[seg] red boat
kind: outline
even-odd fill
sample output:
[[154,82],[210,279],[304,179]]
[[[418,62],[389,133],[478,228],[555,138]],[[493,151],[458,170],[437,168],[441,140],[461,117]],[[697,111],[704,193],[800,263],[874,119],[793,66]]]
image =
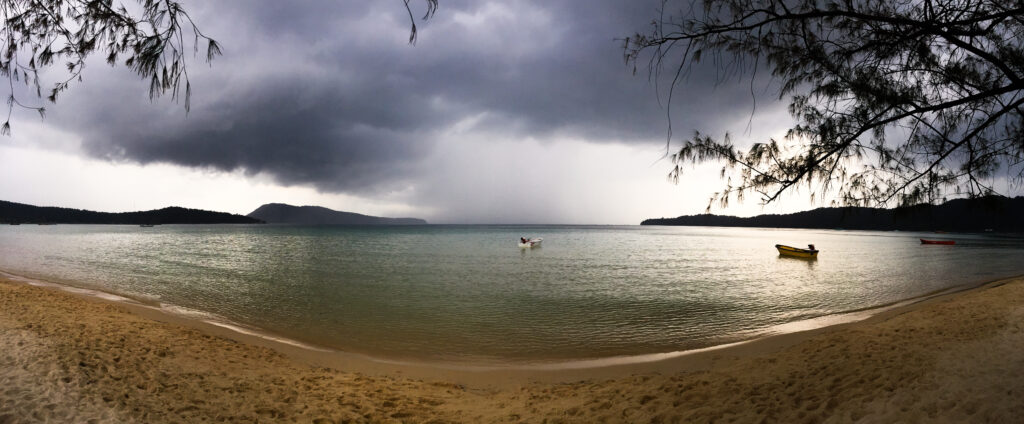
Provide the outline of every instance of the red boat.
[[921,244],[926,244],[947,245],[954,245],[956,241],[950,240],[934,240],[920,239]]

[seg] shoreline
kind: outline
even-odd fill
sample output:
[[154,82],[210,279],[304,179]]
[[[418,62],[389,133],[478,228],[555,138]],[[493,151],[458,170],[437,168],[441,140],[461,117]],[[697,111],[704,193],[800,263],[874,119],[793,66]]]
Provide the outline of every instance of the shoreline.
[[0,421],[151,422],[179,421],[422,422],[645,422],[770,421],[891,422],[898,421],[1007,422],[1024,415],[1024,382],[1018,378],[1024,368],[1024,276],[939,294],[882,312],[861,321],[767,337],[732,346],[649,363],[551,371],[497,370],[453,370],[368,362],[361,358],[326,355],[217,327],[163,313],[150,308],[0,279]]
[[132,312],[157,321],[171,322],[218,336],[270,348],[312,365],[337,366],[350,366],[358,369],[388,372],[408,372],[429,377],[439,372],[482,373],[490,372],[531,374],[542,373],[546,374],[579,371],[585,372],[605,368],[631,372],[660,371],[663,367],[659,363],[683,360],[695,356],[715,354],[715,352],[742,349],[742,345],[764,343],[766,339],[791,336],[864,321],[890,311],[908,307],[935,298],[978,289],[1004,281],[1024,279],[1023,275],[976,283],[968,283],[937,290],[908,299],[781,324],[742,335],[737,334],[734,341],[687,350],[564,360],[544,360],[498,363],[451,362],[381,357],[320,346],[275,334],[260,328],[233,322],[214,313],[160,302],[134,298],[129,296],[21,275],[0,268],[0,280],[61,291],[92,300],[107,302],[126,307]]

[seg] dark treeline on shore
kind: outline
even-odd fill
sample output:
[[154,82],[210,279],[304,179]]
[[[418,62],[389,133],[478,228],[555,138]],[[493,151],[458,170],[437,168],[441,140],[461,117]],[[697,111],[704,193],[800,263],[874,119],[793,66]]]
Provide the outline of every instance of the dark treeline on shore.
[[5,201],[0,201],[0,224],[113,224],[136,225],[181,224],[217,224],[230,223],[234,224],[255,223],[262,223],[261,220],[234,214],[176,207],[169,207],[156,210],[131,212],[112,213],[55,207],[42,207]]
[[641,225],[719,226],[728,227],[812,228],[829,229],[874,230],[979,232],[989,230],[1003,232],[1024,232],[1024,197],[1007,198],[999,195],[973,199],[955,199],[939,205],[919,205],[890,209],[855,207],[822,208],[790,214],[779,215],[775,214],[746,217],[724,216],[707,214],[644,220]]

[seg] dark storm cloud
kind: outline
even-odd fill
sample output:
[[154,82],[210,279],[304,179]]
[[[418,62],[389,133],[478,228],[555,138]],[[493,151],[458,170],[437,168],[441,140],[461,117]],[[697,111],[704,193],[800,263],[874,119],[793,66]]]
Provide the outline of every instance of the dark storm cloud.
[[[163,99],[147,104],[144,85],[122,71],[92,76],[58,105],[53,121],[83,135],[83,149],[92,156],[143,163],[165,162],[187,166],[268,174],[284,184],[311,184],[324,191],[363,193],[394,189],[413,181],[428,165],[421,163],[448,127],[476,117],[475,131],[539,139],[554,135],[581,138],[597,142],[663,143],[667,119],[646,76],[633,76],[622,60],[621,43],[614,39],[644,30],[656,11],[659,1],[506,1],[491,3],[443,0],[435,19],[420,24],[421,38],[416,47],[405,44],[409,24],[400,1],[315,2],[258,1],[214,2],[192,5],[198,22],[225,46],[226,54],[209,69],[195,65],[191,71],[195,89],[192,111],[186,119],[180,106]],[[726,112],[749,102],[749,92],[737,89],[712,91],[709,76],[694,75],[690,90],[678,93],[675,127],[688,131],[722,124]]]

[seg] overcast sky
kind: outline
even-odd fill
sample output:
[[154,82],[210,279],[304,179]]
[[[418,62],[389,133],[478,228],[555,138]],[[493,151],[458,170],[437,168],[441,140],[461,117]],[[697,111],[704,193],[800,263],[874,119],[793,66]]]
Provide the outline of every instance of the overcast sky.
[[[328,2],[260,0],[183,2],[204,31],[222,44],[225,52],[208,68],[197,59],[189,70],[193,88],[191,113],[166,98],[149,101],[146,83],[125,69],[108,67],[99,57],[88,65],[82,82],[49,107],[46,120],[20,115],[14,120],[14,136],[0,138],[0,199],[35,204],[113,211],[142,210],[174,205],[246,214],[265,202],[312,204],[365,214],[421,217],[436,223],[537,223],[636,224],[643,218],[702,213],[711,194],[722,186],[716,165],[694,168],[677,186],[666,181],[666,113],[644,68],[635,76],[623,62],[620,38],[647,29],[661,1],[441,1],[436,17],[422,24],[417,45],[408,45],[408,21],[401,0]],[[781,105],[760,101],[753,116],[749,80],[715,84],[714,70],[699,68],[677,92],[673,108],[673,133],[681,136],[699,130],[718,136],[729,130],[738,142],[780,135],[792,122]],[[761,208],[755,199],[715,213],[746,215],[807,209],[806,196],[794,195],[769,208]]]

